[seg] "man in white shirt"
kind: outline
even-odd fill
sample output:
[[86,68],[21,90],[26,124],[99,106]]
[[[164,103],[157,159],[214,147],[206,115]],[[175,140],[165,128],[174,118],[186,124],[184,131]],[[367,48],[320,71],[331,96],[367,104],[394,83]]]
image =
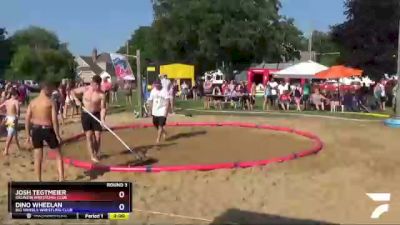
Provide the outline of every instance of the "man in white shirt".
[[157,130],[158,132],[156,143],[159,144],[160,142],[161,136],[163,136],[165,141],[166,135],[165,126],[166,124],[168,113],[170,105],[170,95],[167,90],[162,88],[161,84],[158,80],[153,83],[153,88],[150,94],[150,96],[148,100],[151,110],[151,114],[153,117],[153,124]]

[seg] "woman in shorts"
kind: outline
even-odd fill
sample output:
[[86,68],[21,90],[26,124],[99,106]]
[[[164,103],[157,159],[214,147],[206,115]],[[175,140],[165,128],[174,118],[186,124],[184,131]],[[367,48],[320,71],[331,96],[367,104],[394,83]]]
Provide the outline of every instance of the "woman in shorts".
[[295,88],[293,93],[296,106],[296,110],[299,111],[301,111],[301,101],[302,97],[300,84],[299,86],[298,84]]
[[284,111],[289,111],[291,97],[290,99],[290,92],[288,91],[284,91],[284,92],[280,97],[279,101],[281,106]]
[[263,110],[266,111],[264,110],[269,110],[268,103],[272,100],[270,99],[271,93],[271,87],[268,85],[266,85],[264,91],[264,97]]

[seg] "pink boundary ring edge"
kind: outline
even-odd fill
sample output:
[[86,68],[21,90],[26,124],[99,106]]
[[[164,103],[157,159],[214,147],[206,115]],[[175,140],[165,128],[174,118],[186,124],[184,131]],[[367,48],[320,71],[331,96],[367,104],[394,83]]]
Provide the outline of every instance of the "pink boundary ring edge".
[[[145,166],[132,167],[124,166],[111,166],[97,165],[90,162],[73,159],[64,157],[64,163],[79,168],[87,170],[91,170],[111,172],[165,172],[188,171],[207,171],[221,169],[227,169],[246,168],[260,166],[265,166],[272,163],[280,163],[316,154],[322,150],[324,145],[320,138],[312,133],[293,129],[285,127],[266,125],[259,125],[251,123],[233,122],[171,122],[166,125],[170,127],[191,127],[189,126],[198,127],[215,127],[219,126],[242,127],[249,128],[264,129],[295,134],[313,140],[314,144],[312,148],[288,155],[269,159],[253,161],[237,162],[213,164],[206,164],[171,166],[151,166],[153,165]],[[152,127],[152,124],[144,123],[140,124],[135,124],[112,127],[113,130],[140,128],[145,128]],[[85,134],[81,133],[65,140],[64,143],[75,141],[84,136]],[[51,150],[48,154],[49,158],[54,159],[55,155]]]

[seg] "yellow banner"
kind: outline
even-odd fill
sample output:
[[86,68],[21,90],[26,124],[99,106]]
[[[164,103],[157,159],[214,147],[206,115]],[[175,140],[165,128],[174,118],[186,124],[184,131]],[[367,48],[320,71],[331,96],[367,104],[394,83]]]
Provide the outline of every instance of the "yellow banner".
[[156,68],[154,67],[147,67],[147,71],[150,72],[155,72],[156,70]]

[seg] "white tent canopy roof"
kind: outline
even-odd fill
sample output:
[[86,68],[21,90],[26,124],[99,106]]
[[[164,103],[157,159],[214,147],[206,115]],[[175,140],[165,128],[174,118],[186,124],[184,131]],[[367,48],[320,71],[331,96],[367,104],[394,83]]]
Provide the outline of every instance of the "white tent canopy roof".
[[135,77],[131,75],[130,75],[123,77],[123,80],[130,81],[134,81],[135,79]]
[[279,78],[287,78],[308,79],[313,79],[315,74],[328,69],[329,68],[325,66],[310,60],[306,62],[302,62],[284,69],[277,72],[273,73],[274,77]]

